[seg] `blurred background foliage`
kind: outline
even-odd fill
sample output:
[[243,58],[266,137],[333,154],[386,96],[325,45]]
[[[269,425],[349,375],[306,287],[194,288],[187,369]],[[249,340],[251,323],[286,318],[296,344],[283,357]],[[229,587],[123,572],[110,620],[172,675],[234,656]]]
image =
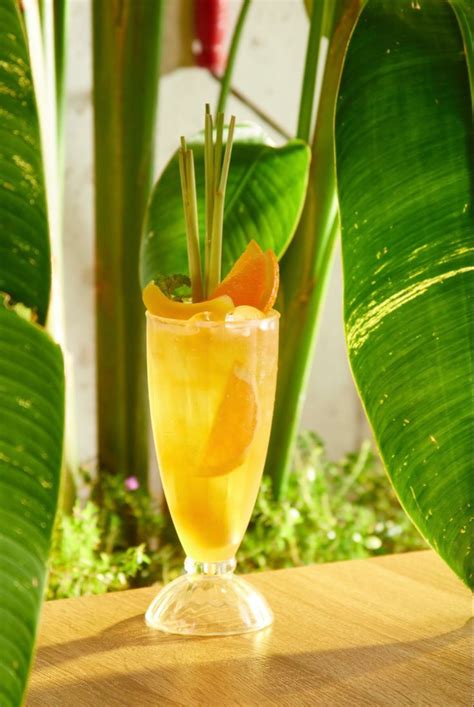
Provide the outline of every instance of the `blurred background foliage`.
[[[314,432],[305,432],[299,436],[285,498],[277,502],[273,497],[270,478],[264,478],[250,524],[238,554],[238,570],[244,572],[298,566],[316,562],[328,562],[422,549],[427,546],[400,506],[377,456],[367,440],[358,452],[349,454],[337,462],[328,460],[323,443]],[[51,599],[101,593],[168,581],[182,572],[184,556],[169,516],[133,476],[126,478],[108,476],[95,483],[83,468],[84,497],[76,502],[72,515],[60,513],[56,524],[47,597]],[[130,536],[134,538],[133,546],[128,545]]]

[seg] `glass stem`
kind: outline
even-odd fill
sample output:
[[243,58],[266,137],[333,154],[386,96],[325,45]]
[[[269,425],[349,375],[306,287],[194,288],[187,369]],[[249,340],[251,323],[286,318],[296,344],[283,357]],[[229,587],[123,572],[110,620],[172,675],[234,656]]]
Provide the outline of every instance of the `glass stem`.
[[230,559],[218,562],[201,562],[197,561],[187,556],[184,563],[184,567],[187,575],[198,575],[215,576],[232,575],[236,566],[236,561],[234,557]]

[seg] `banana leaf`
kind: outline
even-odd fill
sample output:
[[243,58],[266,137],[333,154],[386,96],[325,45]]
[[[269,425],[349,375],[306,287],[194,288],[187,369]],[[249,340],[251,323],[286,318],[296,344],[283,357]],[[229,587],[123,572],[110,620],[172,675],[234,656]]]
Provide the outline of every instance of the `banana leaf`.
[[[442,0],[414,3],[409,0],[369,0],[353,34],[343,70],[336,120],[337,173],[342,229],[346,337],[351,367],[387,471],[405,510],[426,539],[464,582],[472,585],[472,550],[474,430],[473,364],[474,326],[474,224],[471,202],[473,179],[473,141],[470,84],[461,26],[449,2]],[[469,26],[466,3],[456,3],[457,12]]]
[[51,274],[48,228],[42,163],[41,159],[39,126],[27,48],[20,16],[14,0],[1,0],[0,7],[0,292],[8,293],[12,300],[35,310],[40,323],[44,323],[48,306]]
[[46,320],[50,285],[50,254],[38,119],[23,25],[15,0],[0,0],[0,289],[3,293],[0,297],[0,704],[17,706],[22,703],[30,667],[46,578],[46,566],[57,503],[62,453],[64,414],[64,377],[61,351],[40,326],[31,321],[36,317],[41,324]]
[[59,348],[41,328],[8,309],[1,303],[0,308],[0,705],[20,705],[29,673],[46,578],[46,566],[57,502],[62,452],[64,405],[64,382],[62,356]]
[[[303,204],[308,177],[310,150],[303,141],[293,140],[279,148],[271,146],[262,132],[251,125],[236,127],[232,155],[231,166],[227,185],[224,224],[222,274],[226,274],[252,238],[265,249],[272,248],[278,257],[282,256],[290,241],[298,222]],[[140,261],[140,275],[142,286],[158,276],[187,273],[186,233],[180,183],[177,152],[169,162],[155,186],[146,216]],[[204,246],[204,158],[202,137],[188,141],[194,152],[198,198],[198,211],[202,246]]]

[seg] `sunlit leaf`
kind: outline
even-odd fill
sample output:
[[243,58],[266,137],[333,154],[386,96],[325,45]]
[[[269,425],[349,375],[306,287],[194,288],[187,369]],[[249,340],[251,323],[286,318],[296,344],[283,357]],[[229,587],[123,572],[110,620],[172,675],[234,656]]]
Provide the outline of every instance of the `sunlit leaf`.
[[[236,129],[226,196],[223,245],[223,277],[251,240],[255,239],[264,249],[272,248],[279,258],[288,246],[298,222],[304,199],[309,167],[309,149],[303,142],[294,140],[279,148],[270,146],[262,134],[244,126]],[[186,273],[188,269],[184,218],[177,155],[175,154],[156,184],[148,210],[141,253],[141,282],[143,286],[159,275],[167,276],[176,273]],[[202,140],[188,142],[194,153],[198,198],[198,206],[202,247],[204,243],[204,165]]]
[[12,0],[0,0],[0,290],[9,294],[12,299],[36,310],[40,322],[44,322],[49,299],[50,277],[50,257],[44,183],[40,147],[39,126],[25,37],[16,2]]
[[41,329],[0,304],[0,705],[20,705],[28,676],[45,582],[47,561],[59,487],[63,431],[64,403],[64,379],[61,350]]
[[472,583],[472,526],[474,502],[473,466],[474,450],[473,347],[474,343],[474,226],[471,203],[473,142],[471,104],[466,58],[459,24],[449,3],[370,0],[353,34],[343,73],[336,124],[336,144],[345,282],[345,315],[347,340],[352,369],[388,473],[404,507],[423,535],[463,580]]

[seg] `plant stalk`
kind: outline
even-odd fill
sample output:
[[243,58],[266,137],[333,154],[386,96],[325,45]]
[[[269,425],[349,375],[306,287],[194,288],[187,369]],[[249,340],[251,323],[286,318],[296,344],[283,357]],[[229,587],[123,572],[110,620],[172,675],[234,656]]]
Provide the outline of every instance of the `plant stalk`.
[[312,161],[308,194],[302,218],[294,238],[281,263],[281,287],[283,295],[281,334],[280,361],[274,419],[266,467],[266,471],[272,476],[274,494],[277,499],[284,492],[291,467],[292,452],[304,401],[304,391],[309,375],[326,286],[328,280],[334,247],[339,226],[336,187],[334,148],[334,115],[345,50],[362,5],[362,0],[350,0],[337,20],[328,52],[312,150]]
[[312,117],[314,108],[314,101],[317,71],[323,27],[323,20],[327,6],[326,0],[317,0],[313,4],[304,69],[297,130],[297,138],[310,142]]
[[229,170],[232,151],[232,146],[235,127],[235,116],[232,116],[229,125],[225,150],[222,166],[220,164],[220,156],[222,149],[223,115],[222,113],[217,116],[217,130],[214,173],[214,180],[215,188],[213,206],[212,229],[212,233],[210,253],[210,264],[207,290],[210,295],[218,285],[221,278],[222,246],[224,215],[224,210],[226,186]]
[[222,246],[221,242],[223,222],[223,199],[218,197],[218,192],[220,180],[224,121],[224,113],[217,113],[216,124],[216,136],[213,151],[213,204],[209,253],[209,266],[206,272],[206,292],[208,297],[219,283],[221,274],[221,254]]
[[[187,245],[189,272],[191,281],[193,302],[200,302],[203,298],[203,291],[200,256],[198,215],[195,176],[193,154],[192,150],[188,150],[181,148],[179,151],[179,163],[181,178],[181,183],[187,235]],[[181,139],[184,144],[184,138]]]
[[54,38],[55,64],[56,94],[57,123],[58,147],[58,167],[60,175],[60,181],[61,187],[63,181],[62,177],[63,173],[64,157],[64,129],[66,69],[66,50],[68,31],[68,17],[69,5],[68,0],[53,0]]
[[138,254],[143,220],[151,183],[154,148],[163,4],[161,0],[93,0],[94,129],[95,141],[96,226],[96,312],[98,428],[99,466],[102,471],[137,476],[146,485],[148,459],[148,417],[145,382],[145,322],[138,278]]
[[464,48],[468,71],[471,94],[471,105],[474,113],[474,17],[470,0],[449,0],[453,10],[457,18],[463,39]]
[[251,2],[251,0],[243,0],[237,21],[236,22],[232,37],[225,70],[222,78],[216,113],[225,111],[227,101],[238,48],[240,41],[243,28]]
[[212,227],[214,195],[214,172],[213,149],[213,121],[209,104],[206,104],[205,125],[205,150],[204,154],[205,162],[205,204],[206,210],[205,233],[205,278],[204,297],[208,298],[207,281],[207,275],[210,265],[210,253],[212,238]]
[[218,113],[216,121],[216,136],[214,148],[214,193],[218,190],[220,179],[220,175],[222,159],[223,134],[224,126],[224,113]]
[[214,207],[212,229],[212,237],[210,257],[210,268],[208,282],[208,292],[210,297],[219,284],[221,276],[222,244],[222,240],[221,236],[223,228],[224,202],[224,197],[222,193],[218,192],[214,195]]
[[234,133],[235,131],[235,116],[232,116],[229,124],[225,150],[221,173],[220,176],[218,191],[225,197],[225,194],[229,171],[232,151]]

